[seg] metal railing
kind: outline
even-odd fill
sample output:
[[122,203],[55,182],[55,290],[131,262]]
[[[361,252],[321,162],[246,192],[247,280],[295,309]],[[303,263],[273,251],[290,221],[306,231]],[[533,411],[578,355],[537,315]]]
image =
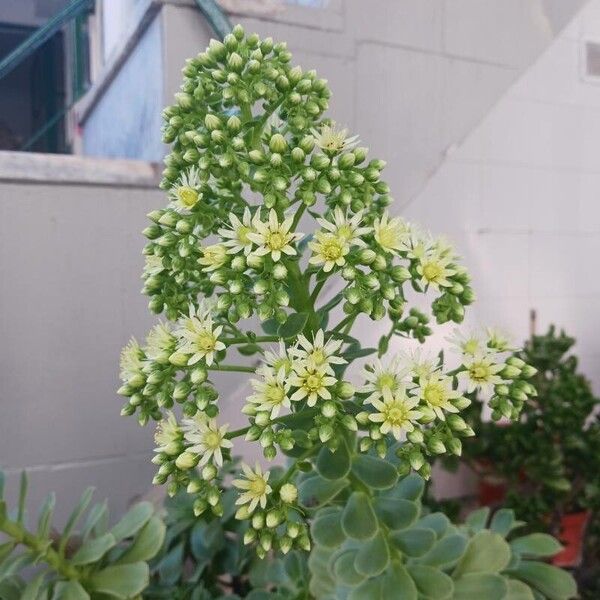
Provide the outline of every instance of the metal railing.
[[[95,0],[73,0],[68,5],[51,18],[42,26],[35,31],[16,48],[0,61],[0,80],[21,64],[55,34],[72,21],[74,25],[74,54],[72,62],[72,89],[71,100],[59,111],[49,119],[21,146],[20,150],[29,150],[38,140],[55,126],[73,107],[88,89],[88,82],[84,74],[82,55],[87,52],[87,48],[82,48],[82,38],[84,34],[83,22],[88,13],[92,10],[95,4]],[[214,0],[195,0],[196,4],[216,34],[221,39],[231,31],[232,25],[223,11]]]

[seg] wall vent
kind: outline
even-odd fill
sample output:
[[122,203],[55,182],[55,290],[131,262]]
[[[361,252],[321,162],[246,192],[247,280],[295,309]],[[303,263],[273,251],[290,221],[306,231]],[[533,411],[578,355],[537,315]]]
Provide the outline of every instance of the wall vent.
[[583,53],[583,75],[584,79],[598,83],[600,83],[600,41],[592,41],[588,40],[584,42]]

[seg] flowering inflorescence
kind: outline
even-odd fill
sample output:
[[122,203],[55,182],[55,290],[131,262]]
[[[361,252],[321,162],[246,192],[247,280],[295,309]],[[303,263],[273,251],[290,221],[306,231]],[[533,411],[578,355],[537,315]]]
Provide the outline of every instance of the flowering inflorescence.
[[[465,307],[475,300],[468,275],[451,246],[389,212],[389,187],[380,179],[385,162],[367,159],[368,149],[358,146],[358,139],[323,116],[330,94],[325,80],[291,65],[286,45],[246,35],[239,26],[221,42],[212,41],[208,49],[185,65],[183,86],[175,105],[165,109],[164,141],[171,144],[161,185],[168,193],[170,204],[149,214],[143,279],[152,312],[165,314],[167,320],[154,326],[143,345],[132,340],[122,352],[120,393],[128,398],[122,414],[136,415],[141,424],[157,420],[155,483],[166,484],[171,494],[182,488],[195,495],[194,511],[222,515],[222,467],[230,464],[234,438],[243,437],[259,444],[268,461],[281,452],[294,458],[287,472],[246,466],[232,485],[239,490],[237,517],[249,521],[245,541],[255,543],[261,556],[275,547],[283,551],[311,546],[297,486],[298,472],[312,469],[322,449],[356,448],[360,452],[395,458],[399,474],[413,469],[427,477],[434,455],[461,452],[461,438],[474,434],[460,415],[476,389],[488,393],[493,418],[514,417],[534,390],[527,380],[534,371],[509,353],[512,349],[499,333],[453,338],[460,357],[450,371],[441,354],[432,359],[418,350],[390,358],[386,350],[396,336],[423,341],[432,334],[431,317],[439,324],[463,321]],[[211,378],[212,371],[248,372],[251,390],[241,408],[249,424],[238,431],[221,421],[219,394]],[[350,333],[357,318],[366,316],[373,320],[389,319],[389,328],[376,349],[364,348]],[[410,306],[410,293],[432,293],[431,314]],[[377,351],[383,359],[349,370],[354,361]],[[322,304],[320,294],[330,278],[338,293]],[[263,334],[239,323],[256,315],[261,322]],[[312,234],[303,233],[307,216],[315,218]],[[259,356],[237,365],[238,357]]]

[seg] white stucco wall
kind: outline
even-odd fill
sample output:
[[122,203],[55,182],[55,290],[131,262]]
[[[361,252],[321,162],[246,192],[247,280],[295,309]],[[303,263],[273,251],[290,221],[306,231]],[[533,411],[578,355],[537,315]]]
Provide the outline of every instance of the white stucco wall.
[[597,148],[600,137],[600,86],[598,81],[586,81],[583,77],[583,41],[600,39],[600,2],[594,0],[527,71],[469,136],[449,153],[444,163],[418,196],[401,208],[403,214],[437,231],[449,234],[473,274],[479,299],[471,311],[473,323],[495,323],[513,331],[518,340],[528,336],[530,308],[537,312],[537,331],[542,333],[551,322],[578,338],[577,351],[581,358],[581,368],[593,382],[596,393],[600,393],[600,280],[595,276],[594,261],[600,254],[600,155]]

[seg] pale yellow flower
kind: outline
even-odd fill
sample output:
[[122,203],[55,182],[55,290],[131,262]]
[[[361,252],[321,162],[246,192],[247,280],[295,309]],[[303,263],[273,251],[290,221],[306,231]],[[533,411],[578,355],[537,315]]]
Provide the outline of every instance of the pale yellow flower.
[[172,412],[168,412],[167,417],[158,423],[154,437],[157,447],[153,450],[158,453],[164,453],[173,456],[179,453],[182,446],[181,441],[183,437],[175,416]]
[[[318,368],[327,368],[333,364],[345,364],[347,361],[335,354],[341,349],[342,341],[331,338],[325,342],[324,333],[321,328],[314,336],[312,343],[302,334],[298,335],[297,341],[297,345],[289,350],[289,354],[297,360],[297,364],[305,362],[310,366]],[[332,372],[329,368],[327,372]]]
[[202,257],[198,259],[198,263],[203,266],[203,271],[210,272],[218,269],[226,263],[228,259],[227,249],[224,244],[214,244],[201,248],[202,253]]
[[233,479],[232,485],[243,491],[236,501],[236,505],[242,505],[249,504],[248,509],[248,513],[252,513],[259,504],[262,509],[266,508],[268,495],[272,492],[272,488],[268,483],[270,471],[263,473],[260,466],[257,462],[254,470],[245,464],[240,465],[245,479]]
[[376,219],[373,224],[374,234],[375,239],[380,246],[385,252],[396,253],[406,249],[411,237],[411,231],[410,224],[399,217],[390,218],[386,210],[381,217]]
[[328,388],[332,386],[337,382],[336,378],[330,375],[326,368],[307,364],[302,364],[298,366],[294,365],[295,371],[290,377],[290,382],[292,386],[298,388],[291,397],[292,402],[306,398],[309,407],[315,406],[318,399],[329,400],[332,396]]
[[162,364],[166,364],[173,349],[173,344],[175,340],[168,323],[159,322],[149,332],[146,340],[145,353],[148,359]]
[[452,400],[456,400],[462,396],[461,392],[452,388],[452,379],[440,372],[436,372],[426,377],[419,378],[419,386],[417,392],[418,397],[433,410],[436,416],[441,420],[445,420],[444,411],[455,413],[459,412],[457,408],[452,404]]
[[430,286],[437,289],[441,287],[448,287],[452,286],[452,282],[448,278],[456,274],[456,270],[450,266],[454,257],[444,255],[435,251],[426,254],[417,264],[417,272],[421,277],[420,282],[422,286]]
[[458,374],[459,379],[466,383],[468,394],[479,388],[483,392],[488,394],[492,392],[495,385],[501,384],[504,380],[497,374],[504,369],[504,364],[495,362],[495,355],[479,353],[473,356],[471,355],[464,355],[463,360],[463,365],[465,369]]
[[202,467],[212,460],[217,467],[221,467],[223,463],[222,449],[227,449],[232,448],[233,444],[226,436],[229,425],[226,424],[219,427],[215,418],[209,419],[203,414],[198,414],[192,418],[183,420],[184,437],[191,445],[186,451],[200,455],[198,466]]
[[348,137],[348,129],[339,129],[333,121],[331,125],[322,125],[319,130],[312,128],[311,133],[315,140],[316,145],[328,154],[333,155],[352,148],[358,143],[358,136],[354,136]]
[[452,344],[454,348],[463,354],[473,356],[477,354],[485,353],[486,350],[485,345],[481,337],[472,331],[464,332],[456,328],[455,328],[450,336],[445,339]]
[[176,184],[168,192],[173,208],[180,212],[189,211],[201,200],[202,196],[199,190],[201,183],[197,169],[193,167],[188,171],[183,173]]
[[286,375],[289,374],[292,368],[292,362],[284,341],[280,341],[277,349],[266,350],[263,359],[263,365],[260,369],[266,368],[268,369],[272,368],[276,372],[283,370]]
[[440,358],[438,357],[432,358],[420,348],[416,348],[402,353],[402,359],[401,359],[410,371],[412,377],[419,378],[428,377],[436,371],[440,365]]
[[189,317],[184,318],[180,323],[179,327],[174,333],[178,339],[178,351],[184,354],[191,355],[188,361],[188,365],[192,365],[204,359],[209,367],[213,362],[215,353],[225,349],[225,345],[217,339],[223,330],[222,326],[214,327],[212,318],[204,308],[200,307],[195,313],[191,309]]
[[272,208],[269,214],[269,218],[267,222],[260,221],[258,212],[252,220],[254,231],[247,233],[247,237],[258,246],[252,253],[258,256],[264,256],[270,254],[272,260],[276,262],[280,260],[282,253],[288,255],[293,255],[297,254],[296,249],[291,245],[296,241],[303,237],[303,233],[290,232],[293,222],[293,217],[289,217],[285,219],[280,224],[276,211]]
[[368,393],[369,395],[365,400],[366,403],[370,403],[374,400],[381,398],[386,390],[394,394],[403,386],[409,385],[405,380],[406,376],[409,372],[409,369],[401,365],[398,357],[394,357],[385,365],[379,360],[377,360],[363,369],[362,374],[366,382],[360,389],[360,393]]
[[345,256],[350,252],[350,244],[343,237],[327,232],[320,231],[315,234],[314,239],[308,244],[313,253],[309,260],[309,264],[322,265],[324,272],[330,272],[335,266],[342,267],[346,262]]
[[251,379],[250,382],[255,393],[248,397],[247,401],[257,405],[256,410],[269,412],[272,419],[277,417],[282,407],[290,408],[290,400],[288,396],[290,385],[286,380],[286,371],[282,368],[275,372],[265,369],[260,372],[262,379]]
[[381,433],[385,435],[391,432],[396,440],[400,440],[403,432],[410,432],[414,430],[414,424],[418,419],[422,417],[422,413],[413,409],[420,403],[418,398],[408,396],[405,388],[401,387],[394,395],[386,389],[383,396],[383,400],[373,400],[372,405],[377,411],[369,414],[369,420],[375,423],[379,424]]
[[362,240],[360,236],[368,234],[372,231],[372,227],[361,227],[363,211],[358,212],[349,219],[346,214],[340,207],[336,207],[333,212],[329,217],[332,221],[322,218],[316,219],[323,229],[340,238],[349,244],[365,247],[366,243]]
[[229,213],[230,228],[222,228],[218,230],[219,235],[227,240],[222,244],[229,249],[226,251],[230,254],[235,254],[242,252],[247,256],[252,251],[253,243],[248,234],[253,232],[254,228],[252,224],[252,219],[250,209],[246,207],[241,220],[233,213]]
[[143,367],[143,353],[138,343],[135,338],[131,338],[127,345],[122,349],[120,359],[120,377],[123,381],[127,381],[139,375]]
[[161,272],[165,269],[162,257],[153,254],[145,256],[144,274],[151,275],[149,276],[156,275]]

